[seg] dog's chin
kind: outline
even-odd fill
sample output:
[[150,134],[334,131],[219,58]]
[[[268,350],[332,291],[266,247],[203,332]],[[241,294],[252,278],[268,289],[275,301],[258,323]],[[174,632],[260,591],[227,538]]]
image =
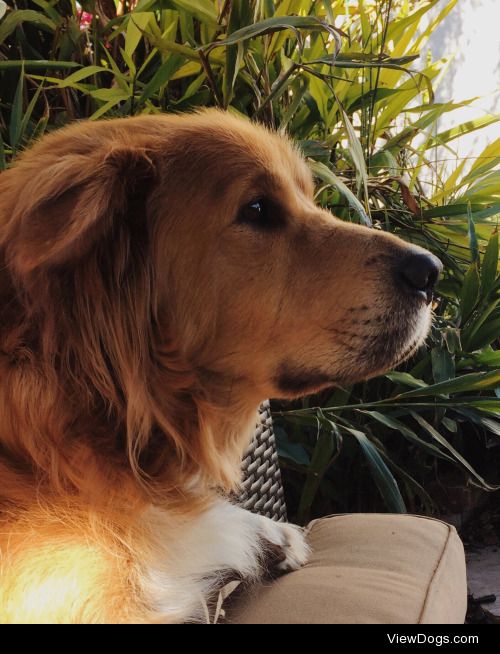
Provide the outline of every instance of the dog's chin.
[[430,330],[432,319],[432,311],[426,306],[413,314],[405,322],[404,327],[388,328],[370,339],[370,347],[363,349],[351,364],[339,372],[336,377],[336,384],[346,385],[370,379],[398,366],[411,357],[424,343]]
[[351,385],[372,378],[398,366],[411,357],[425,341],[430,329],[432,316],[430,309],[424,308],[408,319],[404,328],[388,329],[375,335],[367,335],[366,342],[371,344],[353,355],[352,351],[346,351],[344,357],[337,353],[331,369],[326,368],[323,364],[316,367],[309,363],[303,363],[286,361],[281,364],[274,378],[275,398],[292,399],[313,394],[330,387]]

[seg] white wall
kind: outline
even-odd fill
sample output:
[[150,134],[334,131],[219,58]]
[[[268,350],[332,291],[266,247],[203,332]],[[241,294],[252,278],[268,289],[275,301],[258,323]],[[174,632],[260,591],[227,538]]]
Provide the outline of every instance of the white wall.
[[[439,27],[430,38],[430,49],[434,59],[455,54],[454,59],[436,91],[436,101],[443,102],[464,100],[476,96],[485,96],[469,108],[460,109],[442,118],[440,129],[447,129],[453,126],[486,114],[500,113],[500,0],[458,0],[457,4]],[[460,157],[479,153],[487,144],[500,137],[500,123],[485,128],[482,133],[478,132],[463,136],[452,145],[459,150]],[[442,0],[434,15],[446,4],[446,0]]]

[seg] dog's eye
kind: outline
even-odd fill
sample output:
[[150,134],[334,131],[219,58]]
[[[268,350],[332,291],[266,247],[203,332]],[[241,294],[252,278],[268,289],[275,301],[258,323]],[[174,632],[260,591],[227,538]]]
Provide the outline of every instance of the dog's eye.
[[268,220],[268,209],[266,201],[263,199],[259,199],[242,206],[238,215],[238,222],[240,222],[258,225],[263,225]]
[[279,228],[284,226],[285,222],[283,214],[279,205],[265,198],[259,198],[243,206],[240,210],[237,217],[237,223],[248,225],[257,229],[266,229],[270,230]]

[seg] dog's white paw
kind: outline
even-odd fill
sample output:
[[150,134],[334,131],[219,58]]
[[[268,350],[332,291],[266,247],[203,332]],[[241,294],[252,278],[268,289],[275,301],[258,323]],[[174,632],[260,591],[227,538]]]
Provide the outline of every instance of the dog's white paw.
[[282,571],[287,571],[296,570],[305,565],[309,559],[310,549],[307,543],[304,530],[297,526],[289,524],[282,524],[281,526],[285,533],[285,544],[284,548],[286,556],[285,560],[276,567]]
[[275,561],[273,568],[282,572],[297,570],[307,563],[310,553],[310,549],[307,543],[304,530],[298,526],[287,523],[279,523],[266,519],[262,529],[263,539],[271,544]]

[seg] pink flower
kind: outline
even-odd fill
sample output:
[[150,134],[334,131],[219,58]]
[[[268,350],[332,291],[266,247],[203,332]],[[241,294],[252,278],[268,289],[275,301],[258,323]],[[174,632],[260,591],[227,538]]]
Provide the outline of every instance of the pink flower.
[[81,9],[79,9],[77,13],[77,17],[79,21],[80,29],[82,30],[86,30],[91,26],[93,19],[93,17],[91,13],[86,12]]

